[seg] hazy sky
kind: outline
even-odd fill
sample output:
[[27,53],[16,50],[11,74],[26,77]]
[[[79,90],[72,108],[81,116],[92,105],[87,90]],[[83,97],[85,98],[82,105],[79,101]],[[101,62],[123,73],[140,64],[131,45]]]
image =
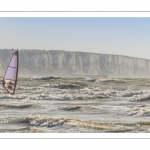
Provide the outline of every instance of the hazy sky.
[[10,48],[19,49],[37,49],[56,50],[79,51],[99,53],[116,54],[120,55],[124,55],[136,57],[146,58],[150,59],[150,18],[87,18],[59,18],[53,17],[55,18],[0,18],[0,49],[12,49]]

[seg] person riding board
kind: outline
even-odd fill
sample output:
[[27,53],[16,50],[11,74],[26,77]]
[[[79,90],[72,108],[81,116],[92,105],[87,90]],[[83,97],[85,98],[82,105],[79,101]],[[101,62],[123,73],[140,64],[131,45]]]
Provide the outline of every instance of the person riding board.
[[11,82],[13,81],[7,81],[3,80],[4,84],[8,89],[12,91],[13,89],[13,85],[15,85]]

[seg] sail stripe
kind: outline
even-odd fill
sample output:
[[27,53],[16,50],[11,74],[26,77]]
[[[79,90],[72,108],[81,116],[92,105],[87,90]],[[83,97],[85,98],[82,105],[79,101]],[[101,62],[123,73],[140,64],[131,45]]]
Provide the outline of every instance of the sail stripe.
[[9,67],[17,69],[16,67],[8,66]]

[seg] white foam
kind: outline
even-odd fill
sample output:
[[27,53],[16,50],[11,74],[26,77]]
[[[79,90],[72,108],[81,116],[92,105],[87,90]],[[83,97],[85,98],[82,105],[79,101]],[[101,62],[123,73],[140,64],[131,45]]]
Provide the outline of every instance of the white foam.
[[50,75],[50,76],[37,77],[35,76],[32,78],[30,79],[35,80],[47,80],[56,78],[57,79],[59,77],[55,76]]
[[126,114],[129,116],[150,116],[150,108],[148,107],[141,108],[137,107],[135,108]]
[[136,96],[138,95],[134,96],[133,96],[132,100],[135,101],[145,101],[150,100],[150,95],[148,94],[144,95],[142,95]]

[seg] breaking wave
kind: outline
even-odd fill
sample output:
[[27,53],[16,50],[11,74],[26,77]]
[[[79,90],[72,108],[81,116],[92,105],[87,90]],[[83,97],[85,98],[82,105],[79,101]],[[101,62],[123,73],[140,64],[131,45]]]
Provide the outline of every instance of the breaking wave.
[[100,95],[95,95],[81,94],[62,94],[54,95],[40,94],[41,95],[37,95],[34,97],[35,96],[29,97],[29,99],[42,100],[42,99],[45,100],[84,100],[88,99],[103,98],[108,98],[108,96]]
[[96,80],[96,82],[102,82],[107,83],[105,82],[111,83],[109,82],[116,83],[124,83],[128,82],[122,79],[113,79],[109,78],[107,79],[103,79],[99,78],[101,79]]
[[1,96],[0,94],[0,99],[19,99],[19,100],[28,98],[28,96],[26,95],[21,95],[19,96],[15,95],[11,95],[5,94],[7,95],[3,94]]
[[129,122],[131,123],[123,122],[118,122],[114,123],[108,122],[97,121],[99,122],[93,121],[84,120],[73,118],[67,118],[63,117],[59,118],[54,118],[42,115],[30,115],[22,119],[12,119],[11,123],[16,122],[25,123],[29,124],[29,128],[30,126],[39,127],[37,126],[51,128],[59,126],[59,129],[62,129],[60,128],[66,126],[69,128],[75,127],[78,128],[85,128],[94,129],[100,132],[130,132],[132,131],[134,127],[138,127],[139,129],[139,125],[150,125],[150,122]]
[[90,82],[94,82],[98,79],[95,78],[93,79],[89,78],[86,78],[86,81]]
[[52,84],[49,86],[53,88],[66,89],[78,89],[83,88],[83,86],[75,84],[69,83],[71,84],[67,83],[62,83],[58,84]]
[[143,107],[145,108],[142,107],[142,108],[137,107],[139,108],[134,108],[133,110],[128,113],[127,112],[127,116],[150,116],[150,108],[145,107],[147,108]]
[[22,108],[22,109],[25,108],[38,107],[40,106],[36,104],[4,104],[0,103],[0,107],[7,108],[19,108],[17,109]]
[[38,128],[33,126],[28,126],[30,127],[18,127],[17,129],[15,128],[3,128],[5,127],[1,128],[1,130],[0,131],[6,133],[42,133],[47,132],[45,130],[41,129]]
[[80,106],[65,106],[67,107],[63,107],[63,110],[69,111],[76,110],[80,109],[82,107]]
[[29,123],[31,125],[36,126],[51,127],[63,125],[77,126],[86,127],[96,128],[99,129],[106,128],[105,125],[111,124],[109,123],[102,123],[104,122],[98,123],[90,121],[85,121],[77,119],[63,118],[65,117],[59,118],[51,118],[46,116],[36,115],[30,115],[26,117],[25,117],[23,121],[22,119],[22,122]]
[[125,92],[123,92],[121,96],[124,97],[131,97],[135,95],[138,95],[143,94],[143,91],[129,91],[131,92],[127,91]]
[[135,101],[149,101],[150,99],[150,95],[136,95],[132,97],[132,100]]
[[34,76],[34,77],[30,79],[34,80],[44,80],[57,79],[61,79],[61,77],[53,76],[52,75],[50,76],[38,77]]

